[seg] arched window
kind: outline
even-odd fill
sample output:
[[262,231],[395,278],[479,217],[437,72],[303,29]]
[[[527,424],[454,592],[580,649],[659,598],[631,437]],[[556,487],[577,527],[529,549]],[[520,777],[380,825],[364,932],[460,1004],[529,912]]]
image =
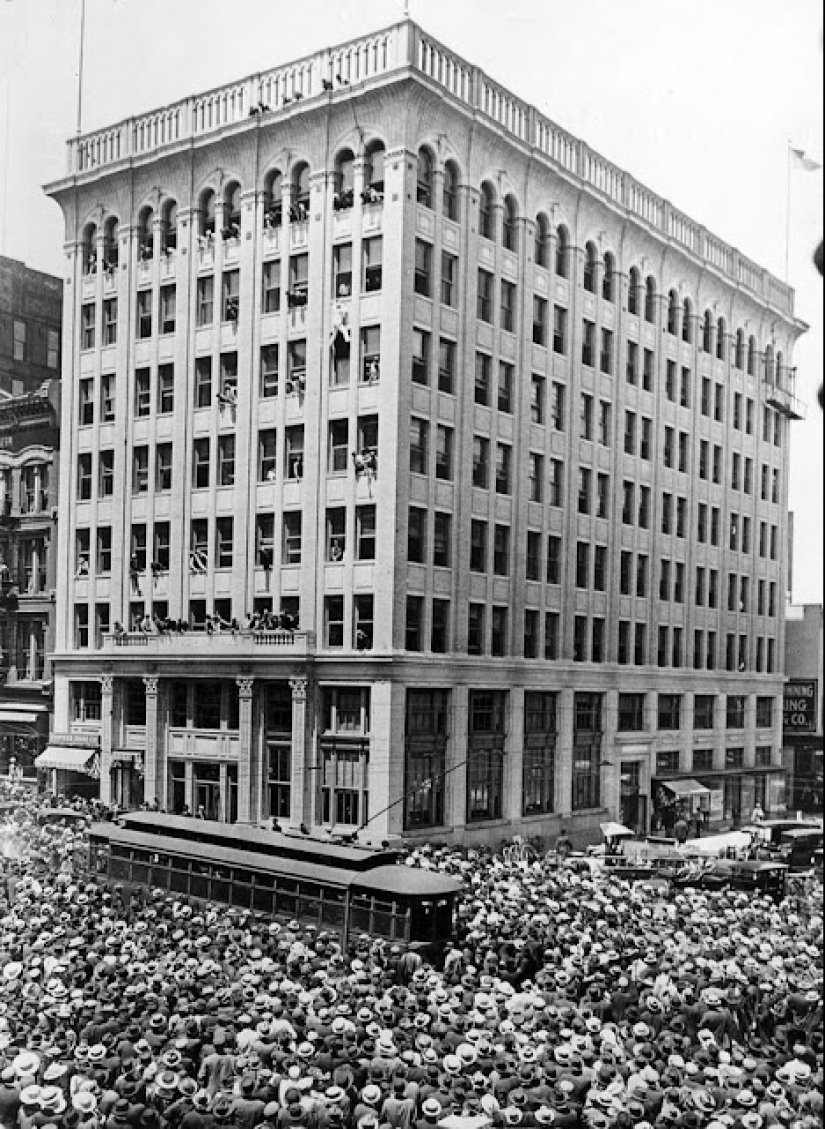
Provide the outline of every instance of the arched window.
[[547,268],[549,260],[549,223],[545,214],[541,213],[536,217],[535,238],[535,259],[536,265]]
[[594,243],[588,242],[585,247],[585,254],[583,268],[583,288],[589,292],[595,293],[596,285],[596,276],[597,250]]
[[276,169],[267,174],[264,185],[264,228],[276,228],[281,226],[283,221],[283,177],[281,172]]
[[162,225],[161,229],[162,249],[165,253],[172,253],[177,247],[177,205],[175,200],[166,200],[162,210]]
[[716,332],[716,358],[720,360],[725,360],[726,338],[726,324],[724,318],[720,317],[717,319]]
[[710,310],[706,310],[703,317],[701,348],[704,353],[711,353],[712,333],[712,316]]
[[351,208],[354,202],[354,154],[347,149],[340,152],[336,157],[335,165],[333,205],[335,210],[341,210]]
[[310,168],[304,161],[295,166],[292,177],[292,197],[290,209],[290,221],[295,222],[302,222],[308,219],[310,200]]
[[231,182],[226,188],[223,195],[224,208],[223,213],[223,224],[222,235],[225,240],[240,237],[241,223],[241,186],[236,182]]
[[363,203],[377,203],[383,201],[384,195],[384,167],[385,147],[381,141],[374,141],[368,146],[365,154],[364,173],[364,188],[362,194]]
[[752,334],[748,340],[747,367],[747,371],[748,375],[755,375],[756,359],[756,344],[754,336]]
[[517,224],[518,212],[516,199],[509,194],[505,199],[504,203],[503,218],[502,241],[505,248],[511,251],[517,251],[518,247],[518,237]]
[[144,260],[151,259],[153,254],[153,209],[149,206],[145,206],[139,214],[138,223],[138,253],[140,258]]
[[560,225],[557,229],[556,240],[556,273],[559,277],[568,278],[569,258],[570,242],[568,230],[564,225]]
[[484,182],[481,187],[481,193],[479,205],[479,227],[480,235],[491,240],[495,238],[495,215],[494,208],[495,196],[493,188],[488,182]]
[[690,298],[686,297],[683,301],[682,328],[682,340],[687,343],[693,342],[693,313],[692,304]]
[[88,223],[83,230],[82,245],[82,261],[84,274],[94,274],[97,269],[97,225],[94,223]]
[[652,275],[648,275],[646,280],[645,293],[645,304],[644,317],[647,322],[654,323],[656,319],[656,299],[657,295],[656,288],[656,282]]
[[745,361],[745,343],[744,332],[741,328],[737,330],[734,360],[734,367],[740,371],[744,369]]
[[419,203],[429,208],[433,207],[434,164],[432,155],[427,147],[422,147],[418,152],[416,180],[416,198]]
[[632,267],[629,272],[628,293],[628,312],[634,315],[638,315],[639,309],[641,282],[641,275],[638,268]]
[[117,268],[119,260],[118,235],[119,219],[114,216],[109,216],[106,221],[104,227],[103,260],[104,269],[111,271]]
[[443,209],[445,218],[455,221],[459,221],[459,170],[454,162],[449,161],[445,164],[443,188]]
[[676,336],[678,332],[679,304],[678,294],[675,290],[671,289],[668,298],[667,331],[671,336]]
[[603,300],[611,303],[615,302],[615,282],[616,278],[615,267],[615,258],[611,252],[606,252],[603,259],[602,296]]
[[216,216],[216,200],[214,190],[208,189],[201,194],[199,205],[199,236],[206,238],[211,238],[215,236]]

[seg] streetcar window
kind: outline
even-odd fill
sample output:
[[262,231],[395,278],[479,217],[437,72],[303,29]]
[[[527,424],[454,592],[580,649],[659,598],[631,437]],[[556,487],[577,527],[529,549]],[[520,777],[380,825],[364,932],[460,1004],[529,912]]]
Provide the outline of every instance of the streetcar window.
[[189,876],[187,860],[178,858],[174,860],[170,875],[170,889],[175,892],[180,893],[187,893]]

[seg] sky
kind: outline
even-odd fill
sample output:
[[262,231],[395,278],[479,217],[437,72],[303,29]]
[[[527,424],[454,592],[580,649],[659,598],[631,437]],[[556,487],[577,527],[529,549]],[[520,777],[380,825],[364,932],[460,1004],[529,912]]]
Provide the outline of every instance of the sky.
[[[795,523],[793,599],[797,604],[823,601],[823,418],[816,395],[823,378],[823,283],[810,258],[823,233],[823,171],[788,173],[788,141],[822,164],[822,0],[465,0],[408,0],[410,14],[425,30],[740,251],[784,280],[788,247],[788,280],[796,291],[796,314],[811,327],[796,347],[797,394],[808,406],[807,419],[792,426],[790,504]],[[405,0],[119,0],[86,0],[82,111],[85,132],[384,27],[403,17]],[[61,274],[63,233],[59,207],[43,195],[42,186],[66,172],[65,142],[77,131],[81,0],[0,0],[0,252],[51,273]]]

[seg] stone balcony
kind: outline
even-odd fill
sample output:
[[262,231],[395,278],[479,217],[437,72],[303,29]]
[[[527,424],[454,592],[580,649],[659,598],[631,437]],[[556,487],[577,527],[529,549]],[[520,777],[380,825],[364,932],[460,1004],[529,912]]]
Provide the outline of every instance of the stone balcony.
[[273,630],[269,631],[223,631],[210,633],[203,631],[154,633],[134,632],[103,635],[103,654],[142,659],[188,659],[243,658],[281,655],[298,658],[310,655],[314,650],[314,632]]

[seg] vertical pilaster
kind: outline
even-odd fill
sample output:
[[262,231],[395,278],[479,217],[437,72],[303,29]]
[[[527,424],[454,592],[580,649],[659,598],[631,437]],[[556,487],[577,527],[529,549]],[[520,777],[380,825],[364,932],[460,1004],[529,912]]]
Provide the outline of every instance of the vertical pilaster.
[[249,823],[257,820],[259,808],[258,797],[253,794],[257,773],[258,752],[254,746],[254,738],[252,722],[254,679],[245,677],[235,679],[239,695],[239,753],[240,759],[238,777],[238,823]]
[[297,827],[306,822],[310,810],[308,788],[313,785],[310,775],[307,771],[306,754],[307,678],[297,677],[289,680],[292,697],[292,782],[290,816],[290,824]]
[[445,807],[447,825],[455,830],[457,841],[461,840],[466,823],[466,796],[468,741],[468,688],[464,685],[455,685],[452,692],[452,736],[447,751],[445,784],[446,788]]
[[507,729],[507,744],[504,816],[513,824],[519,823],[522,817],[523,789],[524,729],[524,688],[514,687],[510,690],[509,699],[510,714]]
[[559,692],[558,723],[558,739],[555,782],[555,810],[563,818],[569,818],[571,813],[572,795],[572,772],[574,729],[574,690],[565,688]]
[[[158,794],[159,767],[158,762],[158,690],[159,680],[155,677],[145,677],[143,680],[145,688],[146,704],[146,743],[144,769],[144,794],[146,799],[150,804],[156,797],[163,802],[163,796]],[[165,793],[165,787],[161,790]]]
[[100,796],[101,802],[108,805],[112,800],[112,781],[111,777],[112,765],[113,733],[113,712],[114,680],[111,675],[104,675],[101,679],[101,718],[102,722],[101,737]]

